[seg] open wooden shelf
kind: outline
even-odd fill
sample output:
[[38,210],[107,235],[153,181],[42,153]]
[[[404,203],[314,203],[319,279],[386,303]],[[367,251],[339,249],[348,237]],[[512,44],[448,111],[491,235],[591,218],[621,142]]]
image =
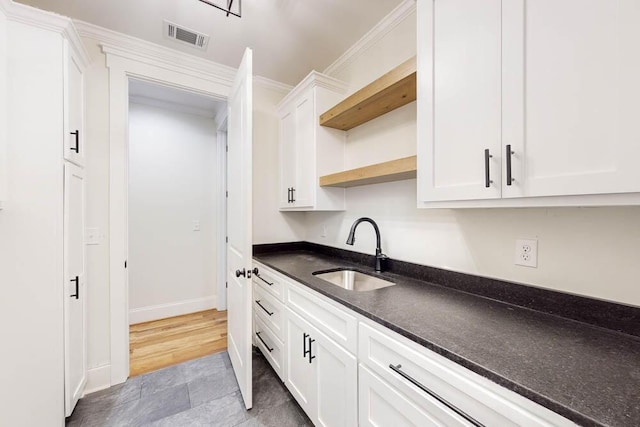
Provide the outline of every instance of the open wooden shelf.
[[348,130],[416,100],[416,58],[413,57],[347,98],[320,116],[320,125],[342,130]]
[[341,172],[320,177],[320,187],[339,187],[343,188],[394,181],[411,179],[416,178],[416,174],[417,156],[408,157]]

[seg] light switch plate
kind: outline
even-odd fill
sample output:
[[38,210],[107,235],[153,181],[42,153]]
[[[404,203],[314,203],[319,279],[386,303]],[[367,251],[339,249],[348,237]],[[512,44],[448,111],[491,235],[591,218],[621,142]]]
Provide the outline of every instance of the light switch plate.
[[193,231],[200,231],[200,221],[196,220],[194,220],[193,223]]
[[85,244],[88,245],[100,245],[102,240],[99,228],[86,228],[85,231]]

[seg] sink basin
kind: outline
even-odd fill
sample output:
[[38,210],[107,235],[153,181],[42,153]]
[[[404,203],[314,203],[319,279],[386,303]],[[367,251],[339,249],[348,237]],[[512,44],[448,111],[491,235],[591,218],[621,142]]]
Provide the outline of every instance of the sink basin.
[[377,277],[351,269],[341,268],[343,269],[338,269],[319,271],[312,273],[317,277],[325,281],[343,288],[347,290],[360,291],[369,291],[383,288],[395,285],[394,282]]

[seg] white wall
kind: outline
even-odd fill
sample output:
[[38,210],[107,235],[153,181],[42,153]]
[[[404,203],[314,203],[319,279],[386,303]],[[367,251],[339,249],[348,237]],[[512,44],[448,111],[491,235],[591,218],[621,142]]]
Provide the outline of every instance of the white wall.
[[63,378],[63,299],[65,295],[63,284],[63,187],[62,58],[62,39],[59,34],[12,21],[8,23],[7,49],[8,77],[7,97],[0,100],[7,103],[7,173],[9,197],[4,209],[0,211],[0,286],[2,290],[0,301],[0,336],[2,340],[0,371],[0,426],[60,426],[64,423]]
[[[218,217],[217,194],[218,177],[216,147],[216,124],[213,119],[168,109],[131,102],[129,106],[129,254],[128,258],[130,323],[137,323],[216,307],[217,272],[217,244],[220,240],[216,229]],[[193,231],[194,221],[199,223],[200,231]]]
[[[374,234],[366,224],[358,230],[355,247],[344,244],[352,221],[361,216],[370,216],[379,223],[382,234],[383,249],[390,258],[507,280],[640,306],[640,288],[637,284],[640,273],[640,207],[592,208],[424,210],[416,208],[416,180],[349,188],[346,197],[347,211],[342,213],[308,213],[305,218],[306,240],[319,243],[373,254],[375,246]],[[346,163],[349,168],[415,154],[416,111],[413,103],[348,132]],[[350,84],[352,92],[415,54],[415,13],[396,27],[374,45],[333,74]],[[539,267],[535,269],[513,265],[516,238],[539,238]],[[320,237],[324,225],[329,233],[325,239]]]

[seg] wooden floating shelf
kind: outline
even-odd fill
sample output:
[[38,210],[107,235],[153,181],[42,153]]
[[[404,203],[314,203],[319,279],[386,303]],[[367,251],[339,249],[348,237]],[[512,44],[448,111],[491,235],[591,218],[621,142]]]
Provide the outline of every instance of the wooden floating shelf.
[[347,188],[357,186],[411,179],[416,178],[417,160],[416,156],[408,157],[341,172],[320,177],[320,187],[336,187]]
[[320,116],[320,125],[346,131],[416,100],[416,58],[413,57],[344,100]]

